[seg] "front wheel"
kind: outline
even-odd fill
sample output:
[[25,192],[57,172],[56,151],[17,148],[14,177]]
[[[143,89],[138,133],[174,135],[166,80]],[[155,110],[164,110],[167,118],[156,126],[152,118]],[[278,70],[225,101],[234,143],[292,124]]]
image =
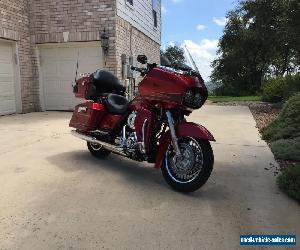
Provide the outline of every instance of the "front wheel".
[[102,147],[101,145],[88,142],[87,141],[87,146],[91,154],[95,157],[100,159],[104,159],[104,158],[108,157],[111,152],[111,151],[108,150]]
[[213,152],[211,146],[209,142],[189,137],[178,138],[178,144],[180,151],[180,155],[176,155],[175,151],[171,143],[166,152],[164,161],[161,169],[164,177],[167,183],[173,188],[178,191],[187,193],[195,191],[205,184],[209,177],[212,171],[214,162],[214,157]]

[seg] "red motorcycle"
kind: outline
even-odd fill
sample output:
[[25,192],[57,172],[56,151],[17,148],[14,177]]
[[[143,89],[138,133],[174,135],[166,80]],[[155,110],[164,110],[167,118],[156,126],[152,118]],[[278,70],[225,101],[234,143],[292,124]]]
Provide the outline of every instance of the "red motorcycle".
[[147,57],[141,54],[138,58],[138,62],[147,66],[143,68],[131,67],[135,71],[140,72],[144,79],[140,82],[138,95],[130,102],[124,97],[125,91],[124,87],[113,74],[104,70],[98,70],[94,73],[79,79],[74,87],[75,97],[87,99],[86,102],[76,106],[69,126],[75,128],[71,133],[75,136],[87,141],[87,147],[93,156],[101,159],[105,158],[112,152],[137,161],[146,161],[154,164],[155,168],[160,168],[167,183],[173,188],[182,192],[193,192],[206,183],[213,169],[214,155],[209,141],[215,141],[211,133],[201,125],[186,121],[185,116],[190,115],[193,110],[201,108],[207,98],[207,90],[199,73],[186,65],[174,69],[147,63]]

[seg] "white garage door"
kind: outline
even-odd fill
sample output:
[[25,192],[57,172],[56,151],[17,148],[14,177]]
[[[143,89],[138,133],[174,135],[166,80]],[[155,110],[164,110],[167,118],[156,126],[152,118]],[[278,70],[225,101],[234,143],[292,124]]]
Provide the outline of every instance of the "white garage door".
[[45,110],[73,110],[75,105],[81,101],[74,97],[72,85],[74,82],[77,63],[77,59],[79,64],[78,73],[78,78],[80,73],[91,73],[102,67],[103,67],[103,61],[102,50],[99,42],[86,42],[82,43],[69,43],[50,45],[44,45],[40,47],[40,57],[41,77],[44,93]]
[[12,47],[10,43],[8,43],[0,41],[0,115],[4,115],[9,114],[16,113],[15,87],[14,78],[14,71]]

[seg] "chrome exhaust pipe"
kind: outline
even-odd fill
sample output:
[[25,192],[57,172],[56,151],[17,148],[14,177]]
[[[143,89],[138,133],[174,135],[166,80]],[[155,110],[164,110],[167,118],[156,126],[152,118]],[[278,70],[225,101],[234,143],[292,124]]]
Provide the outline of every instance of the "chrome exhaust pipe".
[[100,145],[106,149],[111,151],[115,153],[123,156],[127,156],[123,151],[122,149],[111,144],[104,142],[98,140],[94,137],[86,135],[75,130],[71,130],[71,134],[76,137],[91,143]]

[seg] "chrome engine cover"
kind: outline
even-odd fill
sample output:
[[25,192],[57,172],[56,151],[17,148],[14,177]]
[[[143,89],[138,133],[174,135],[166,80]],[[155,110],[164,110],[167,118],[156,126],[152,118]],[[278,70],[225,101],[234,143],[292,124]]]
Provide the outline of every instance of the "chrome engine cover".
[[137,142],[136,137],[134,133],[132,133],[128,136],[130,137],[127,137],[126,143],[126,147],[129,149],[135,149],[137,146]]
[[134,125],[137,114],[137,112],[135,111],[131,113],[128,117],[127,121],[127,125],[128,125],[130,129],[135,130],[135,126]]

